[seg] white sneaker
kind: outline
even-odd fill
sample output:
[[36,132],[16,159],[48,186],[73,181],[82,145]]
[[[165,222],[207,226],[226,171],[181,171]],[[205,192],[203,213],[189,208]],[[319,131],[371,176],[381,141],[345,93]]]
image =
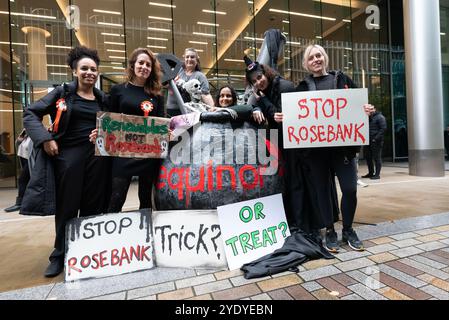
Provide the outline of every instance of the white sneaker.
[[359,185],[361,187],[368,187],[368,184],[367,184],[363,182],[359,179],[357,181],[357,185]]

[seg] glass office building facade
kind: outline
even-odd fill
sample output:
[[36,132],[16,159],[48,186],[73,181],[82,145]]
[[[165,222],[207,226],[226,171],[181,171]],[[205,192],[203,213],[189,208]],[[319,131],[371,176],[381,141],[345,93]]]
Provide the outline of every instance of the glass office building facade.
[[[368,88],[370,101],[387,117],[388,127],[384,149],[384,158],[396,161],[407,159],[408,154],[403,16],[401,0],[191,0],[92,0],[0,0],[0,53],[1,57],[0,70],[0,187],[15,187],[18,166],[14,141],[22,129],[23,109],[47,93],[49,89],[62,82],[72,80],[71,72],[65,63],[67,51],[80,44],[97,49],[101,59],[101,87],[107,92],[111,85],[122,81],[127,55],[138,47],[147,47],[157,53],[172,53],[181,58],[185,48],[193,47],[199,52],[202,69],[209,79],[212,91],[228,83],[240,90],[244,89],[244,64],[242,60],[245,50],[255,59],[262,43],[264,32],[271,28],[279,29],[287,36],[287,43],[279,64],[279,73],[296,84],[305,76],[301,61],[305,46],[318,42],[328,50],[332,69],[339,69],[350,75],[359,86]],[[440,0],[441,38],[445,126],[449,126],[449,0]]]

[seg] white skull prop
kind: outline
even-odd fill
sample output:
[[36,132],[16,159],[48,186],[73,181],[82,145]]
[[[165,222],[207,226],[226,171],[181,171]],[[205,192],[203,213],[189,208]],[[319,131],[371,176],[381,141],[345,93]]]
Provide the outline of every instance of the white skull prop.
[[194,102],[200,102],[202,93],[201,90],[201,84],[199,80],[195,79],[191,79],[183,84],[182,86],[190,95],[193,103]]

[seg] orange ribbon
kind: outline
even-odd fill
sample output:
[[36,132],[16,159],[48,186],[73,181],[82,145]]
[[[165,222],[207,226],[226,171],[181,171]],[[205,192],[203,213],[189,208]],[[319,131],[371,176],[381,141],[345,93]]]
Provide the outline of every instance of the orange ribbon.
[[149,101],[143,101],[140,106],[142,111],[144,112],[144,115],[146,118],[153,109],[153,103],[152,103]]
[[64,98],[60,98],[62,99],[57,100],[56,105],[57,111],[56,118],[53,125],[53,132],[56,133],[58,132],[59,124],[62,114],[63,111],[64,113],[67,109],[67,106]]

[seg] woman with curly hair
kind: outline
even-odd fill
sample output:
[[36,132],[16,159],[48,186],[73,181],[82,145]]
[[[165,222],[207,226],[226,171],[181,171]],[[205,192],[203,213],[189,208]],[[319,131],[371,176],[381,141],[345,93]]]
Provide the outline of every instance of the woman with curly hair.
[[[137,48],[130,55],[126,72],[127,78],[126,82],[112,87],[110,93],[110,111],[130,115],[164,117],[164,101],[161,91],[162,86],[161,79],[162,74],[160,65],[154,54],[151,50],[144,48]],[[114,157],[112,161],[112,191],[111,198],[109,203],[108,212],[120,212],[125,202],[132,176],[139,176],[139,181],[138,193],[140,204],[140,209],[152,207],[151,202],[151,194],[153,185],[158,173],[160,165],[160,159],[135,159]]]
[[[28,108],[24,114],[24,127],[41,154],[53,166],[54,182],[49,181],[54,188],[55,193],[49,197],[45,197],[40,193],[39,188],[34,188],[31,180],[24,195],[29,198],[22,208],[23,214],[38,214],[49,207],[54,208],[56,229],[55,248],[49,258],[50,263],[45,272],[45,277],[52,277],[61,273],[63,269],[65,249],[65,225],[71,219],[80,216],[96,215],[105,212],[106,197],[109,172],[109,159],[95,156],[95,146],[89,140],[89,136],[96,126],[96,112],[107,110],[107,100],[104,93],[95,87],[99,72],[98,67],[100,63],[97,51],[84,47],[76,47],[68,53],[67,62],[73,72],[76,81],[58,87]],[[53,121],[51,132],[42,125],[42,118],[46,115],[50,115]],[[35,166],[34,174],[39,175],[41,171]],[[55,204],[48,204],[51,200],[55,198]]]

